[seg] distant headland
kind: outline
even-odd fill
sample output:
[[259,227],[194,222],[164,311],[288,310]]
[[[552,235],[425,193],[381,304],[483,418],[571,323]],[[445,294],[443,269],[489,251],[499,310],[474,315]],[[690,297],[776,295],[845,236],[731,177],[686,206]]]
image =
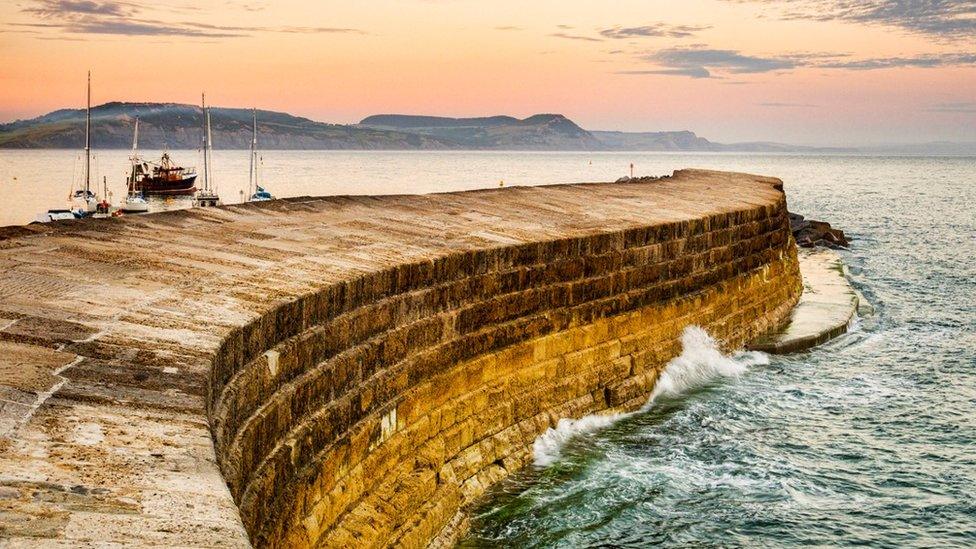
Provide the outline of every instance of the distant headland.
[[[539,114],[523,119],[507,116],[475,118],[453,118],[391,114],[370,116],[353,125],[328,124],[276,111],[257,111],[260,139],[266,149],[407,150],[669,151],[766,151],[785,152],[806,151],[823,152],[831,150],[772,143],[723,144],[710,141],[690,131],[628,132],[586,130],[561,114]],[[96,148],[118,149],[131,147],[134,118],[140,118],[140,145],[144,148],[194,149],[200,146],[200,107],[186,104],[110,102],[93,108],[92,142]],[[84,109],[61,109],[36,118],[0,124],[0,148],[15,149],[48,148],[80,148],[84,140]],[[246,149],[250,143],[251,110],[242,108],[212,108],[213,146],[223,149]]]
[[[259,110],[257,114],[260,139],[265,149],[292,150],[476,150],[539,151],[639,151],[825,153],[976,155],[976,143],[941,142],[869,147],[814,147],[763,141],[736,143],[722,143],[711,141],[691,131],[632,132],[586,130],[562,114],[538,114],[522,119],[510,116],[459,118],[397,114],[374,115],[350,125],[324,123],[282,112]],[[186,104],[112,102],[93,107],[92,142],[97,149],[125,149],[131,146],[135,117],[140,118],[140,146],[150,149],[197,149],[201,142],[200,106]],[[84,109],[61,109],[32,119],[0,124],[0,149],[81,148],[84,142]],[[248,149],[251,136],[251,108],[212,108],[214,149]]]

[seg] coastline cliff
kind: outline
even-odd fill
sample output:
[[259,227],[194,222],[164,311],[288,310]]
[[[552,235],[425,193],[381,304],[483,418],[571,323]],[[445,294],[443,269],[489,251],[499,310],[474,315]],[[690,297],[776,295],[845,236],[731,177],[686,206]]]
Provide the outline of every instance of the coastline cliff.
[[[455,118],[408,115],[373,115],[351,125],[322,123],[281,112],[258,110],[257,116],[260,138],[264,149],[295,150],[518,150],[541,151],[799,151],[828,150],[769,143],[724,144],[712,142],[689,131],[648,132],[640,133],[593,131],[586,130],[561,114],[539,114],[522,119],[509,116],[474,118]],[[201,115],[199,106],[165,103],[133,103],[113,102],[93,107],[93,142],[98,149],[128,149],[131,145],[135,117],[140,118],[140,145],[149,149],[197,149],[201,144]],[[77,149],[84,144],[84,111],[80,109],[63,109],[32,119],[0,124],[0,149],[62,148]],[[219,149],[248,149],[250,142],[251,109],[215,108],[211,109],[214,146]]]

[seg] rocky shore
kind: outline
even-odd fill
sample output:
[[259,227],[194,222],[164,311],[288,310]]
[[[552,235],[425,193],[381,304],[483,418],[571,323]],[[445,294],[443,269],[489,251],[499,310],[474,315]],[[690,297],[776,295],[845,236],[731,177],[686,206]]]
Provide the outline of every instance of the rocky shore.
[[849,247],[850,243],[842,230],[831,227],[830,223],[814,220],[808,220],[802,215],[789,212],[790,227],[798,246],[806,248],[813,248],[819,246],[834,249],[845,249]]

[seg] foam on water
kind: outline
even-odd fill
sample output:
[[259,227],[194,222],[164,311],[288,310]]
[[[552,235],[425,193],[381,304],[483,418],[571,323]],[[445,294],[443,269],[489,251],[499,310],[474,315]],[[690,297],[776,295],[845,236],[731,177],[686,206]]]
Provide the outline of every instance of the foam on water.
[[538,466],[548,466],[560,457],[562,449],[573,437],[603,429],[626,417],[648,410],[659,397],[675,397],[720,378],[734,378],[747,371],[749,366],[770,363],[766,354],[758,352],[750,352],[727,355],[722,353],[715,339],[699,326],[687,326],[682,334],[682,353],[670,361],[661,373],[647,402],[636,412],[612,414],[596,414],[577,419],[566,418],[560,419],[554,428],[549,428],[533,442],[534,463]]

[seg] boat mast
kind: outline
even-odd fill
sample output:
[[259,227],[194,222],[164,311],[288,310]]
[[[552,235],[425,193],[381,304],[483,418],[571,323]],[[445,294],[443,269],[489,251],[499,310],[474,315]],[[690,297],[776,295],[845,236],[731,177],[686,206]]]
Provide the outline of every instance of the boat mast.
[[208,122],[207,111],[205,101],[205,94],[202,94],[202,105],[203,127],[203,153],[204,175],[204,191],[208,191],[209,189],[208,151],[209,147],[208,130]]
[[214,189],[211,180],[209,166],[212,162],[211,152],[212,150],[212,141],[211,126],[210,109],[207,107],[206,114],[206,128],[207,150],[206,152],[207,156],[208,169],[207,180],[207,189],[209,194],[214,194]]
[[131,166],[128,187],[128,194],[133,195],[135,191],[136,169],[137,164],[139,161],[138,152],[137,154],[138,143],[139,118],[135,117],[135,121],[134,132],[132,149],[132,153],[130,157]]
[[87,92],[86,117],[86,131],[85,152],[86,156],[85,173],[85,183],[86,199],[90,191],[90,187],[91,141],[90,135],[91,121],[91,75],[89,69],[88,73]]
[[249,191],[253,188],[253,192],[256,193],[258,184],[257,167],[257,141],[256,118],[256,109],[252,109],[252,118],[253,130],[251,148],[249,179]]

